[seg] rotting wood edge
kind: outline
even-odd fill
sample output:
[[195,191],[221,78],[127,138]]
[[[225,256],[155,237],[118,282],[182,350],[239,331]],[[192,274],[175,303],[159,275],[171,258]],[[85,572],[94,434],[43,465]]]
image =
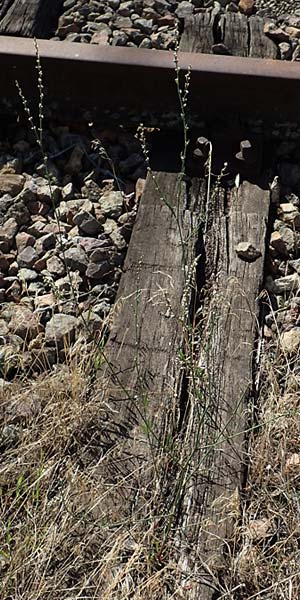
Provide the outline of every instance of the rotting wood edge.
[[[200,365],[204,376],[198,380],[202,398],[194,406],[193,432],[189,444],[196,447],[191,472],[191,484],[187,496],[188,513],[184,515],[183,537],[192,540],[193,551],[187,558],[183,550],[182,561],[190,567],[191,588],[189,599],[212,600],[214,591],[222,591],[221,585],[222,577],[228,566],[226,556],[234,535],[234,517],[239,518],[240,491],[243,484],[244,468],[246,461],[245,431],[248,425],[248,410],[252,392],[253,377],[252,364],[259,307],[257,299],[262,286],[266,233],[270,198],[269,191],[246,181],[238,188],[231,191],[228,205],[224,190],[215,191],[210,227],[207,233],[205,243],[207,264],[210,270],[207,274],[211,285],[208,305],[205,310],[205,322],[203,336],[200,342],[201,350]],[[238,257],[234,247],[241,241],[250,241],[261,252],[261,256],[253,262],[246,262]]]

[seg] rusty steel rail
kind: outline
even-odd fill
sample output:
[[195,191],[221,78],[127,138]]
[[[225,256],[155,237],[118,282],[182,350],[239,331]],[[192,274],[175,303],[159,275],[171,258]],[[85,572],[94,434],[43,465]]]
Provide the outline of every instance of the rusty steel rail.
[[[118,47],[100,47],[96,45],[39,40],[38,44],[44,72],[47,100],[57,100],[60,107],[75,107],[99,111],[108,108],[116,109],[122,107],[137,111],[146,110],[164,111],[178,110],[178,101],[175,83],[174,58],[172,52]],[[191,82],[189,104],[193,112],[208,117],[223,116],[229,114],[264,118],[271,122],[279,119],[298,120],[300,116],[300,64],[279,61],[199,54],[179,53],[179,62],[183,73],[191,66]],[[34,41],[30,39],[0,36],[0,82],[2,96],[10,99],[17,98],[15,79],[20,82],[26,95],[32,96],[37,89],[36,78]]]

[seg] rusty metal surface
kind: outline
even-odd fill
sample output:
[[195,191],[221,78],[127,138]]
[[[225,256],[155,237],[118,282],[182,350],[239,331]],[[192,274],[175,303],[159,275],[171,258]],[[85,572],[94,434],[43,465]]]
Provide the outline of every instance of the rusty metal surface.
[[[48,100],[56,100],[59,105],[65,107],[77,105],[78,109],[94,109],[98,111],[107,108],[127,107],[133,110],[149,110],[162,111],[178,109],[173,56],[172,52],[118,47],[100,47],[96,45],[39,40],[38,44],[44,72]],[[179,60],[183,73],[190,65],[192,70],[189,103],[192,110],[204,118],[214,116],[223,117],[225,113],[240,114],[265,118],[272,122],[279,119],[300,120],[300,64],[278,61],[198,54],[180,53]],[[36,85],[35,52],[33,40],[1,36],[0,41],[0,81],[2,97],[17,98],[15,78],[21,83],[26,94],[33,95]]]

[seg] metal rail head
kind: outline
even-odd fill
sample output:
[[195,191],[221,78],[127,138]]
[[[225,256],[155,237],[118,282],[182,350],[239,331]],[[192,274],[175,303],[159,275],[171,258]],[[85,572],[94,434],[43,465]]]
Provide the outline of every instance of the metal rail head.
[[[125,106],[135,110],[179,111],[172,52],[129,48],[101,47],[95,45],[39,40],[38,44],[45,76],[48,97],[68,106],[72,103],[90,109],[101,110],[108,107],[114,108]],[[284,63],[279,61],[185,53],[179,53],[179,65],[184,73],[191,65],[191,80],[189,98],[190,110],[203,117],[217,117],[226,113],[259,116],[272,123],[279,119],[299,119],[300,68],[298,63]],[[19,79],[31,94],[36,88],[35,53],[33,40],[2,36],[0,40],[0,84],[8,98],[16,98],[15,79]]]

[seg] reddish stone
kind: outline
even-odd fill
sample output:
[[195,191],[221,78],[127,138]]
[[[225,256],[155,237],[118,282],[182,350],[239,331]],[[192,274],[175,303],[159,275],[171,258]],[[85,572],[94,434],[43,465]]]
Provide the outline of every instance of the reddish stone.
[[246,15],[250,15],[253,14],[255,6],[255,0],[240,0],[238,6],[241,12],[242,12]]
[[33,246],[35,242],[35,237],[31,235],[24,231],[16,234],[16,246],[19,254],[23,250],[28,246]]

